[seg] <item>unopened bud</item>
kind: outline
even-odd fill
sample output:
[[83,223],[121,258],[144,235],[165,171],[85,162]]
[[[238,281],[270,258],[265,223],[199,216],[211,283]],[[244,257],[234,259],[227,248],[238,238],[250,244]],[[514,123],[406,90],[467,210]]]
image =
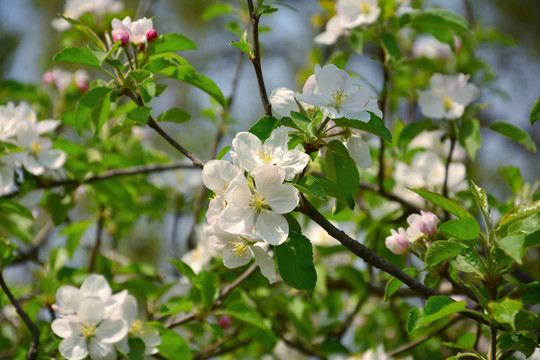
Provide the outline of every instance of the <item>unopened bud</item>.
[[150,29],[152,30],[147,31],[146,35],[147,41],[152,42],[150,41],[154,41],[157,37],[158,34],[156,30],[154,29]]
[[437,216],[434,213],[430,212],[423,212],[422,210],[421,215],[421,220],[419,223],[419,225],[421,232],[427,235],[431,235],[437,232],[437,224],[439,220]]
[[407,250],[409,246],[409,242],[404,228],[400,227],[397,232],[393,229],[391,229],[392,236],[386,237],[385,242],[386,246],[389,250],[395,254],[403,254]]
[[219,325],[221,329],[225,330],[230,328],[232,326],[232,322],[231,318],[227,315],[222,315],[218,320],[218,325]]
[[130,37],[128,31],[124,29],[120,28],[121,29],[116,29],[112,31],[112,36],[113,42],[121,41],[123,47],[129,43]]
[[43,75],[42,80],[43,81],[45,85],[52,85],[54,82],[54,76],[53,71],[48,71]]

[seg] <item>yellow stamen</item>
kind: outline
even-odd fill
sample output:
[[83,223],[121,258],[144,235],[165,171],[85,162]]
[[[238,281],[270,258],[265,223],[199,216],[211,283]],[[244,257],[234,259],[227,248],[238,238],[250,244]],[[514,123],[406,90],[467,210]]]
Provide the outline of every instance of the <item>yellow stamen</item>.
[[274,153],[273,155],[265,150],[262,150],[258,152],[257,155],[265,164],[269,164],[272,162]]
[[91,337],[97,335],[97,331],[96,324],[94,323],[88,323],[86,322],[82,324],[81,330],[84,337]]
[[31,151],[36,154],[40,153],[42,150],[41,146],[39,144],[36,140],[33,140],[31,144]]
[[360,5],[360,7],[361,11],[365,14],[367,14],[371,12],[371,5],[367,3],[364,3]]
[[247,249],[247,243],[243,241],[239,240],[234,240],[236,241],[232,241],[228,242],[234,247],[230,251],[236,253],[233,255],[241,257],[246,253]]
[[254,192],[256,193],[252,195],[250,199],[249,205],[257,214],[261,214],[264,209],[269,205],[267,201],[267,197],[263,193],[259,194],[258,192]]
[[349,95],[344,94],[344,90],[333,90],[332,95],[332,99],[334,100],[334,104],[333,104],[335,108],[339,108],[346,100],[348,96]]
[[143,322],[139,319],[135,319],[137,320],[134,320],[132,325],[130,331],[131,332],[135,334],[144,334],[145,332],[143,329]]
[[453,101],[451,98],[444,96],[443,97],[443,103],[445,111],[450,111],[452,107]]

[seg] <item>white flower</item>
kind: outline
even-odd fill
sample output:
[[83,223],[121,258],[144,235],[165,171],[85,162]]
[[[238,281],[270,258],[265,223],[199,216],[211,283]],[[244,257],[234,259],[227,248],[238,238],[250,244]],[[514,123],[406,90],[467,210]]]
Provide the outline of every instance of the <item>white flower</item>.
[[118,311],[112,316],[124,319],[127,324],[128,333],[125,337],[115,344],[126,353],[130,352],[128,341],[128,338],[132,337],[139,338],[145,343],[145,355],[151,355],[158,352],[157,346],[161,343],[161,338],[157,330],[152,326],[139,319],[138,312],[138,307],[136,299],[130,295],[126,295],[118,308],[116,310]]
[[442,43],[435,38],[431,35],[424,34],[418,37],[415,41],[412,48],[412,53],[414,58],[419,58],[424,57],[430,59],[441,59],[449,57],[452,53],[452,49],[448,44]]
[[127,335],[128,328],[125,320],[120,318],[105,318],[105,304],[101,298],[92,296],[81,299],[78,306],[77,315],[69,318],[60,318],[53,321],[51,326],[54,333],[64,339],[60,342],[58,350],[67,360],[77,360],[86,358],[88,355],[93,360],[112,360],[116,359],[116,351],[113,344],[119,341]]
[[261,247],[262,243],[262,239],[255,234],[233,234],[222,230],[217,227],[206,227],[205,232],[208,237],[208,241],[213,243],[218,247],[223,248],[221,249],[224,265],[228,268],[236,268],[248,264],[254,256],[255,262],[260,268],[263,275],[272,283],[276,281],[276,271],[273,258]]
[[322,68],[317,64],[315,68],[315,73],[309,77],[304,86],[303,93],[297,96],[298,100],[314,106],[318,106],[323,111],[324,115],[332,119],[344,117],[368,122],[370,117],[367,111],[371,111],[381,118],[383,113],[379,110],[376,100],[370,98],[369,92],[365,89],[353,85],[350,77],[346,71],[339,69],[334,65],[326,65]]
[[275,165],[283,169],[285,173],[285,179],[289,181],[293,179],[295,175],[300,173],[309,162],[309,155],[294,149],[289,151],[288,146],[289,137],[285,127],[281,126],[273,131],[269,138],[263,144],[258,137],[248,132],[242,132],[238,133],[232,143],[237,158],[242,168],[249,172],[261,167],[269,165]]
[[347,140],[346,145],[347,148],[351,157],[362,169],[367,169],[371,167],[372,163],[369,147],[367,143],[358,135],[353,135]]
[[295,92],[288,88],[284,87],[280,87],[273,90],[270,96],[269,100],[272,106],[272,111],[275,116],[280,118],[290,116],[290,111],[299,111],[299,108],[295,100]]
[[[113,32],[112,30],[113,41],[121,40],[124,46],[125,44],[124,40],[128,40],[132,43],[136,45],[147,43],[148,41],[149,32],[153,30],[153,23],[152,19],[144,18],[134,21],[128,16],[121,21],[118,19],[113,19],[111,25],[112,23]],[[154,33],[151,39],[155,38]]]
[[[84,13],[93,13],[97,15],[102,15],[108,13],[113,13],[121,11],[123,7],[122,3],[115,0],[66,0],[63,15],[66,17],[74,19],[79,19]],[[70,28],[71,24],[62,18],[56,18],[52,20],[51,25],[58,31],[64,31]]]
[[450,119],[460,118],[463,114],[466,106],[468,105],[478,97],[478,90],[476,86],[468,83],[469,76],[463,74],[451,75],[444,75],[436,73],[430,79],[430,89],[426,91],[419,91],[419,102],[422,112],[425,116],[437,119],[445,118]]
[[206,216],[208,223],[213,226],[218,224],[218,218],[225,206],[225,193],[229,186],[232,180],[242,173],[242,170],[229,162],[224,160],[210,160],[205,165],[202,172],[202,180],[205,186],[214,192],[215,196],[210,201],[208,210]]
[[285,176],[284,170],[275,166],[268,166],[254,176],[254,184],[251,188],[246,178],[242,175],[237,176],[231,183],[225,195],[228,206],[222,212],[219,218],[219,225],[225,231],[237,234],[256,233],[265,241],[273,245],[279,245],[287,239],[289,231],[289,226],[283,214],[289,213],[298,205],[299,199],[298,190],[291,185],[283,183]]
[[404,228],[400,227],[397,232],[393,229],[391,229],[391,235],[385,238],[385,244],[388,249],[395,254],[402,254],[408,249],[409,245],[407,234]]
[[5,142],[12,142],[12,139],[16,133],[17,126],[21,118],[23,112],[31,111],[30,107],[24,102],[20,103],[19,106],[15,106],[13,102],[8,102],[7,105],[0,106],[0,141]]
[[314,39],[315,42],[322,45],[331,45],[335,43],[341,34],[343,34],[345,29],[341,24],[340,17],[336,15],[329,20],[326,25],[325,31],[316,36]]
[[383,345],[379,344],[376,350],[370,349],[363,353],[363,356],[359,359],[362,360],[391,360],[392,358],[388,355],[385,353]]
[[371,24],[375,22],[380,14],[381,10],[378,4],[378,0],[339,0],[336,4],[336,10],[339,17],[341,25],[345,28],[351,29],[352,28],[363,25]]
[[427,212],[421,211],[421,214],[411,214],[407,219],[408,225],[409,223],[409,228],[406,230],[409,241],[413,242],[417,240],[421,237],[425,235],[429,235],[434,234],[437,230],[437,224],[439,220],[437,216],[431,212]]
[[81,285],[80,289],[70,285],[61,286],[57,289],[56,296],[56,311],[62,316],[75,314],[79,308],[80,303],[83,298],[90,297],[97,297],[104,302],[108,302],[112,295],[112,291],[106,279],[102,275],[94,274],[90,274]]

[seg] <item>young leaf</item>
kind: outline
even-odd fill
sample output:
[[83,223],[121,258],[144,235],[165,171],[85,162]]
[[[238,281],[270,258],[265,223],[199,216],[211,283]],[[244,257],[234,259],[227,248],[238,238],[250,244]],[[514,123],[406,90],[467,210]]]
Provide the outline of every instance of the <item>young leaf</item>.
[[72,47],[70,48],[66,48],[57,53],[53,58],[53,61],[58,61],[75,63],[89,66],[94,67],[99,69],[101,68],[99,60],[96,57],[88,48],[80,48]]
[[214,283],[211,275],[205,270],[201,270],[198,276],[200,286],[199,289],[201,293],[202,303],[206,309],[211,310],[213,306],[214,295],[215,291]]
[[401,52],[397,43],[396,39],[389,33],[384,33],[381,37],[382,43],[385,50],[387,54],[389,54],[391,58],[396,59],[400,59],[401,55]]
[[536,146],[534,142],[531,138],[529,134],[520,128],[512,124],[503,122],[495,122],[489,126],[490,129],[501,134],[518,143],[524,146],[528,150],[532,152],[536,152]]
[[128,111],[128,116],[132,118],[140,124],[146,124],[146,121],[147,122],[151,112],[151,108],[143,106],[134,109],[129,112]]
[[269,138],[273,130],[279,126],[279,122],[276,118],[269,116],[265,116],[258,120],[248,131],[253,134],[257,136],[262,142]]
[[415,192],[424,198],[439,206],[450,213],[460,218],[468,218],[475,219],[472,215],[460,205],[454,201],[446,198],[439,194],[432,192],[423,190],[413,189],[409,189]]
[[86,120],[93,109],[104,97],[109,95],[112,90],[106,87],[97,87],[92,89],[83,95],[76,107],[75,111],[74,122],[74,126],[77,133],[80,134]]
[[216,2],[218,3],[213,3],[209,6],[206,8],[201,17],[201,20],[205,22],[218,16],[231,13],[234,11],[234,7],[230,4],[226,3],[222,3]]
[[299,233],[294,232],[290,232],[286,242],[278,246],[274,247],[279,272],[284,281],[292,287],[301,290],[308,290],[313,291],[315,287],[317,276],[313,260],[313,254],[311,242],[306,237]]
[[449,347],[454,348],[465,349],[469,349],[467,350],[473,349],[477,336],[473,333],[464,333],[459,335],[457,340],[455,341],[457,342],[443,342],[443,345]]
[[178,108],[173,108],[159,115],[156,120],[158,122],[163,121],[177,123],[182,123],[186,122],[190,119],[190,115],[186,112],[185,111]]
[[321,176],[312,175],[317,179],[321,185],[326,195],[336,198],[340,202],[348,207],[352,210],[355,206],[355,202],[352,196],[344,191],[335,183],[326,178]]
[[311,120],[301,113],[292,111],[291,114],[291,118],[292,120],[298,128],[298,129],[302,131],[306,134],[307,138],[311,140],[315,140],[316,138],[310,125],[311,124]]
[[437,29],[457,31],[469,33],[472,33],[470,26],[464,18],[455,13],[445,9],[439,8],[431,8],[429,9],[413,11],[410,16],[412,26],[421,30],[431,31],[433,29]]
[[[388,301],[393,294],[403,285],[402,281],[394,277],[387,283],[386,289],[385,287],[384,301]],[[404,270],[405,273],[410,276],[414,276],[416,273],[416,269],[410,268]]]
[[328,145],[328,150],[325,157],[326,163],[326,173],[329,179],[334,182],[345,192],[353,196],[358,191],[360,179],[356,163],[350,156],[346,147],[340,142],[336,140],[332,140]]
[[472,118],[463,121],[459,129],[459,142],[463,147],[466,151],[469,158],[473,161],[475,160],[476,154],[481,146],[482,142],[480,131],[480,122],[476,119]]
[[318,180],[312,175],[307,175],[299,180],[297,183],[293,184],[299,191],[305,194],[314,196],[324,200],[328,199],[327,198],[322,186]]
[[496,240],[498,246],[505,254],[509,256],[515,261],[522,266],[522,259],[525,255],[526,251],[525,246],[525,235],[521,234],[516,234],[514,235],[510,235],[505,237],[501,239]]
[[515,329],[515,318],[518,313],[523,307],[521,301],[515,300],[509,298],[505,298],[502,302],[490,302],[489,306],[495,319],[499,322],[509,324],[511,325],[512,329]]
[[467,218],[469,217],[459,219],[447,221],[440,226],[439,230],[447,234],[460,240],[473,240],[477,238],[480,232],[480,228],[478,222],[473,218]]
[[511,223],[516,221],[530,216],[536,214],[540,213],[540,200],[536,200],[536,201],[524,203],[518,205],[509,210],[501,220],[500,223],[500,227],[505,226]]
[[476,273],[481,279],[486,273],[485,267],[480,258],[474,251],[468,248],[464,248],[457,256],[452,259],[451,263],[453,267],[457,270],[470,273]]
[[443,318],[454,313],[465,310],[466,306],[465,301],[461,301],[457,302],[445,296],[432,296],[427,301],[426,305],[421,309],[416,308],[411,310],[407,323],[407,328],[410,333],[416,329]]
[[230,46],[232,46],[240,50],[246,54],[251,59],[255,58],[251,48],[249,44],[245,42],[237,42],[231,41],[230,44]]
[[383,121],[373,113],[369,112],[370,116],[370,120],[367,123],[363,121],[359,120],[345,118],[333,119],[337,126],[348,127],[364,131],[373,134],[386,140],[392,143],[392,137],[390,132],[385,126]]
[[15,201],[7,199],[0,199],[0,208],[2,213],[4,214],[8,212],[16,213],[17,214],[29,219],[34,220],[34,218],[30,210],[28,209],[24,206]]
[[520,191],[524,184],[524,180],[519,168],[515,166],[509,166],[505,167],[499,167],[499,173],[503,178],[506,183],[510,188],[515,195]]
[[264,330],[268,330],[264,322],[262,317],[254,309],[243,303],[234,303],[227,307],[227,309],[222,313],[247,323],[258,327]]
[[430,245],[426,253],[425,261],[426,265],[430,266],[434,266],[442,261],[452,258],[460,253],[462,249],[466,248],[466,246],[457,241],[449,240],[444,241],[437,241]]
[[532,107],[530,113],[530,121],[531,125],[535,125],[534,124],[540,117],[540,96],[535,102]]
[[160,332],[161,340],[161,344],[158,346],[159,354],[162,357],[169,360],[192,360],[191,352],[188,345],[181,335],[172,330],[169,330],[163,327]]
[[172,52],[187,50],[196,50],[197,48],[196,44],[191,40],[185,36],[180,34],[174,33],[169,33],[159,37],[150,45],[149,49],[149,53],[152,55],[161,53]]

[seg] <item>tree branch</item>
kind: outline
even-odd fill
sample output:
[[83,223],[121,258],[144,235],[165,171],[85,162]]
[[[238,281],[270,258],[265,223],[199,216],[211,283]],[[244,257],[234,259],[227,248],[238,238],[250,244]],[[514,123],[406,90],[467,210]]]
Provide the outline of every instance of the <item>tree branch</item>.
[[35,360],[38,354],[39,336],[39,331],[36,325],[32,321],[29,317],[24,311],[7,286],[3,278],[3,274],[0,270],[0,286],[7,296],[11,303],[15,308],[18,314],[22,319],[26,326],[32,334],[32,341],[28,350],[26,360]]

